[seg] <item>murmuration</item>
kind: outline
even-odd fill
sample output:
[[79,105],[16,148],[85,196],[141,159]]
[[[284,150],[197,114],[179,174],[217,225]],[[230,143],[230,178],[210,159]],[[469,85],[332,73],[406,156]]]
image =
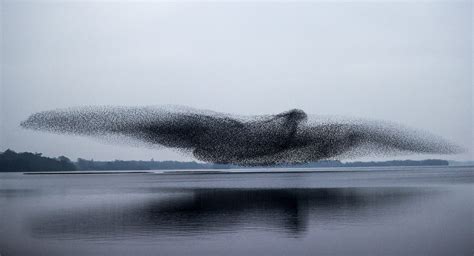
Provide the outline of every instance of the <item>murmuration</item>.
[[168,147],[184,153],[189,153],[199,160],[211,163],[245,165],[271,165],[289,163],[303,163],[329,159],[346,159],[364,156],[384,156],[402,154],[453,154],[463,152],[462,148],[427,132],[409,128],[390,122],[308,115],[303,110],[293,109],[279,114],[255,116],[238,116],[210,111],[199,110],[185,107],[158,106],[138,107],[89,106],[45,111],[33,114],[20,125],[25,128],[62,134],[87,136],[109,141],[149,147]]

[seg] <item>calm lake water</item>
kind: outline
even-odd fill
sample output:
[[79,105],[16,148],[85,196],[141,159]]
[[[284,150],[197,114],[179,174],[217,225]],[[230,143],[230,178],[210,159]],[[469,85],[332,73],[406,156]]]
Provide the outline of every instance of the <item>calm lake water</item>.
[[316,170],[333,170],[314,173],[185,174],[164,174],[26,175],[19,173],[0,173],[0,252],[2,256],[19,255],[257,255],[473,255],[474,241],[473,197],[474,167],[406,167],[401,168],[320,169]]

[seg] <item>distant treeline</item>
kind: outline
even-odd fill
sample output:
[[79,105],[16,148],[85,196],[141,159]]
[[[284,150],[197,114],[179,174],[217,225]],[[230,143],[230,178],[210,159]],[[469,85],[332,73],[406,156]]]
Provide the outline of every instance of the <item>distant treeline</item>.
[[431,159],[425,160],[401,160],[381,161],[377,162],[373,161],[369,162],[362,162],[360,161],[343,163],[339,161],[325,161],[313,163],[303,164],[302,167],[306,167],[310,168],[317,167],[378,167],[401,166],[439,166],[437,165],[446,166],[450,164],[447,160]]
[[0,172],[20,172],[43,171],[71,171],[77,169],[74,163],[70,161],[67,157],[63,156],[56,158],[51,158],[45,157],[40,153],[30,153],[26,152],[22,153],[17,153],[9,149],[4,152],[0,154]]
[[[124,161],[120,160],[110,161],[100,161],[88,160],[79,158],[76,163],[64,156],[56,158],[43,157],[41,153],[17,153],[11,150],[7,150],[0,154],[0,172],[23,172],[46,171],[71,171],[76,170],[83,171],[100,170],[98,171],[109,170],[166,170],[189,169],[224,169],[247,168],[259,168],[257,167],[245,167],[233,165],[190,162],[170,161]],[[309,168],[332,167],[361,167],[402,166],[422,166],[449,165],[449,162],[445,160],[432,159],[419,161],[409,160],[399,160],[376,162],[351,162],[345,163],[335,160],[329,160],[303,164],[288,164],[273,166],[275,168]]]
[[192,162],[166,161],[125,161],[121,160],[109,161],[101,161],[87,160],[79,158],[75,164],[79,170],[155,170],[190,169],[213,169],[215,165],[211,164]]

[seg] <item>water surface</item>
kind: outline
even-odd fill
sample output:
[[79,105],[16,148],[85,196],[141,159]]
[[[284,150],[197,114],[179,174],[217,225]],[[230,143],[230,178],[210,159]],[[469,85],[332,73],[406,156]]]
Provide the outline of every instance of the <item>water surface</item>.
[[83,175],[24,175],[20,173],[0,173],[0,255],[263,255],[473,255],[473,195],[474,170],[468,167],[407,167],[401,168],[360,168],[353,170],[332,168],[323,172],[303,173],[164,174],[158,173],[138,173]]

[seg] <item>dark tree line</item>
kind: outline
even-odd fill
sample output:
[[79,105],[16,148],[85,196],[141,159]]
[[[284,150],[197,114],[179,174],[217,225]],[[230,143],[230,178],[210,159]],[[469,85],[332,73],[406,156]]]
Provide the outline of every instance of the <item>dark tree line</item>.
[[44,171],[71,171],[77,169],[73,162],[70,161],[67,157],[63,156],[56,158],[51,158],[45,157],[40,153],[30,153],[26,152],[22,153],[17,153],[14,151],[9,149],[4,152],[0,154],[0,172],[21,172]]
[[184,169],[212,169],[214,165],[210,164],[193,162],[165,161],[125,161],[121,160],[109,161],[99,161],[87,160],[79,158],[76,165],[79,170],[161,170]]
[[[11,150],[7,150],[0,154],[0,172],[23,172],[46,171],[99,170],[166,170],[189,169],[221,169],[244,168],[236,165],[216,164],[190,162],[168,161],[124,161],[120,160],[110,161],[101,161],[87,160],[79,158],[77,162],[73,162],[64,156],[53,158],[44,157],[41,153],[17,153]],[[411,160],[399,160],[376,162],[349,162],[345,163],[335,160],[331,160],[302,164],[285,164],[272,167],[276,168],[309,168],[332,167],[368,167],[372,166],[376,167],[387,166],[420,166],[449,165],[448,161],[435,159],[417,161]]]

